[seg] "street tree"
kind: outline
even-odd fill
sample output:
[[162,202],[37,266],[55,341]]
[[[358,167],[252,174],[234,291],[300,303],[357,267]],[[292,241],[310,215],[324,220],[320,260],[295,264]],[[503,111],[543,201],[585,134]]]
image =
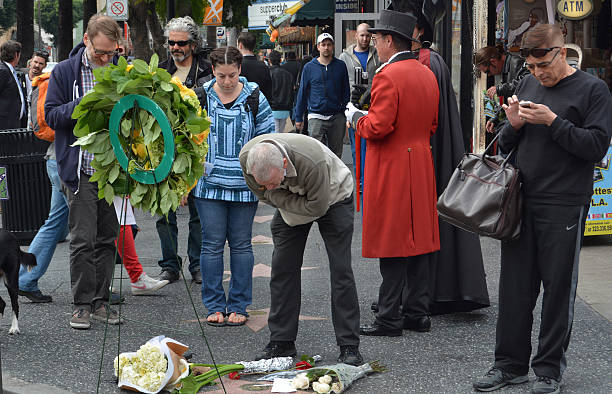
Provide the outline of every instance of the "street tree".
[[[95,0],[82,0],[82,10],[83,28],[85,29],[90,18],[97,13],[97,1]],[[80,18],[76,19],[79,20]],[[74,18],[74,13],[73,16]]]
[[0,8],[0,34],[8,30],[15,25],[16,19],[16,0],[4,0],[3,7]]
[[[52,40],[53,44],[57,45],[60,26],[58,23],[59,17],[59,5],[57,0],[38,0],[35,11],[35,18],[37,22],[45,31],[53,36]],[[72,26],[71,31],[82,18],[83,20],[84,5],[83,0],[72,0]]]
[[34,9],[33,0],[18,0],[17,3],[16,13],[17,19],[17,32],[16,37],[17,41],[21,43],[22,47],[21,57],[19,63],[19,67],[25,67],[28,59],[30,59],[34,49],[34,39],[33,16]]
[[72,33],[73,24],[72,5],[72,0],[59,0],[58,11],[58,33],[56,37],[56,43],[58,50],[58,60],[60,61],[68,58],[73,46]]

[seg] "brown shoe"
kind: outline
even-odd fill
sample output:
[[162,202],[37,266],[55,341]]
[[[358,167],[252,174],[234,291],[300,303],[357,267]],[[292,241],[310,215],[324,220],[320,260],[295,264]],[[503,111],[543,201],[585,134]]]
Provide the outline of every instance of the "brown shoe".
[[80,308],[75,310],[70,321],[70,327],[77,329],[89,329],[91,325],[90,320],[90,311],[84,308]]
[[92,319],[97,320],[103,322],[108,322],[108,324],[114,325],[123,324],[123,318],[120,318],[118,314],[115,310],[109,308],[109,310],[105,304],[101,304],[91,316]]

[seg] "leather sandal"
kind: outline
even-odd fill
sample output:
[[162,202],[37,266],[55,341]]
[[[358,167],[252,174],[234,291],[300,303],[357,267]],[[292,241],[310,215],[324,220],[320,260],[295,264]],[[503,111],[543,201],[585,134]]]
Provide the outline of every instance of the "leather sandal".
[[[224,326],[226,325],[224,313],[220,312],[216,312],[209,314],[207,317],[207,324],[211,326],[220,327]],[[208,319],[212,316],[216,317],[215,318],[214,320],[210,320]],[[219,322],[219,317],[222,317],[221,322]]]
[[[229,326],[241,326],[245,324],[247,320],[247,316],[236,312],[231,312],[226,323]],[[244,319],[237,322],[235,321],[230,321],[231,318],[232,320],[232,315],[234,319],[238,317],[244,318]]]

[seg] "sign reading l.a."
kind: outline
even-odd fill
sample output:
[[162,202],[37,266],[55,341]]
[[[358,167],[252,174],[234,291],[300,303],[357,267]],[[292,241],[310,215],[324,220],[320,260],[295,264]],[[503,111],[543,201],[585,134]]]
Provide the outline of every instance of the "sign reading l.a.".
[[106,15],[118,21],[126,21],[129,19],[128,4],[128,0],[107,0],[106,5],[107,3],[106,10]]

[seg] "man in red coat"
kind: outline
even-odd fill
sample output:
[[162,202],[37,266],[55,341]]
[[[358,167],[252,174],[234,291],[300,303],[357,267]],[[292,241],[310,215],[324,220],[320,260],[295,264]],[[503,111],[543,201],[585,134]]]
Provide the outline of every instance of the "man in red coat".
[[364,207],[362,252],[364,257],[380,258],[380,271],[383,279],[379,292],[379,310],[373,325],[360,327],[360,335],[401,336],[403,323],[400,307],[402,290],[407,280],[411,293],[409,309],[415,318],[427,316],[429,312],[428,255],[440,249],[436,203],[436,186],[430,139],[437,127],[439,91],[436,78],[430,69],[420,63],[410,48],[416,21],[415,16],[394,11],[383,10],[377,27],[369,29],[383,65],[373,78],[371,109],[366,116],[349,108],[348,114],[360,136],[367,139],[368,153],[365,163],[365,182],[368,186],[363,195]]

